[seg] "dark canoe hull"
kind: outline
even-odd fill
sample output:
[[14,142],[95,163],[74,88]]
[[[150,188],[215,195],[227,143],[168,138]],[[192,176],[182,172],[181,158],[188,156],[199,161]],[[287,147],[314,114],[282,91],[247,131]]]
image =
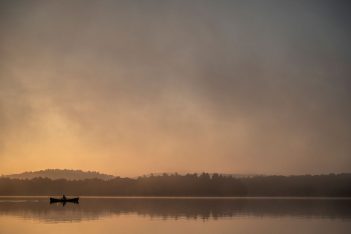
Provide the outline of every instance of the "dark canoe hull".
[[50,203],[56,203],[60,202],[63,203],[70,202],[75,203],[79,203],[79,197],[76,198],[66,199],[64,199],[50,198]]

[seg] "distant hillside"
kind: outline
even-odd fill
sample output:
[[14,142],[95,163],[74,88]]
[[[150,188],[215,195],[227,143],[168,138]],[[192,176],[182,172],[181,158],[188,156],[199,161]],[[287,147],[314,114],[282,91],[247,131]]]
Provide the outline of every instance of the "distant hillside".
[[29,195],[33,196],[40,195],[51,195],[60,196],[64,194],[71,196],[161,196],[178,196],[183,197],[187,196],[220,197],[246,196],[251,197],[261,196],[262,197],[329,197],[351,197],[351,174],[306,175],[292,176],[264,176],[244,177],[238,178],[216,174],[203,173],[201,174],[190,174],[182,175],[176,174],[133,178],[124,178],[116,177],[110,180],[92,179],[94,180],[53,180],[46,178],[39,178],[28,180],[5,178],[0,178],[0,196],[23,195]]
[[39,177],[53,179],[59,179],[76,180],[80,180],[96,178],[98,179],[105,180],[113,179],[115,177],[114,176],[106,174],[104,174],[94,171],[69,170],[67,169],[45,169],[47,170],[43,170],[31,172],[26,172],[18,174],[6,175],[4,176],[6,177],[14,179],[31,179]]

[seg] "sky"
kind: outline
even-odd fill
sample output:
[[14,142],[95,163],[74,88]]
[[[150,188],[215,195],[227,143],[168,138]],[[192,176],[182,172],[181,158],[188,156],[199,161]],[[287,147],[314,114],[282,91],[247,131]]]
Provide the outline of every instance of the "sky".
[[151,173],[170,172],[210,172],[252,174],[311,174],[351,172],[351,31],[350,2],[337,0],[286,1],[282,0],[272,1],[167,1],[9,1],[0,0],[0,175],[51,168],[94,170],[121,176],[134,176]]

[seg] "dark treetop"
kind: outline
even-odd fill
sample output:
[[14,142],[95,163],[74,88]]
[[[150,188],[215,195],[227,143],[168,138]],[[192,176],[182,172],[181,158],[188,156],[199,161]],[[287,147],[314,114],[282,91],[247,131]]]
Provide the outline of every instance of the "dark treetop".
[[308,175],[294,176],[258,176],[239,178],[217,174],[201,173],[203,174],[188,174],[184,175],[174,174],[170,175],[166,174],[155,176],[145,176],[134,179],[117,177],[110,180],[93,179],[77,180],[67,180],[63,179],[53,180],[46,178],[25,179],[25,180],[6,178],[0,178],[0,195],[60,195],[64,194],[71,195],[124,196],[318,196],[347,197],[351,197],[351,174]]

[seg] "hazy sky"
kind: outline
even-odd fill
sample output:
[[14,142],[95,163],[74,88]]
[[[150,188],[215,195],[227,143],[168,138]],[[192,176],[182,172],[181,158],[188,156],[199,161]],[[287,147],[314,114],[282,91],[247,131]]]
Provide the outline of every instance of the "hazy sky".
[[202,172],[289,174],[343,172],[351,172],[351,33],[350,2],[330,0],[274,1],[166,1],[9,1],[0,1],[0,174],[51,168],[68,168],[99,171],[125,176],[132,176],[155,172]]

